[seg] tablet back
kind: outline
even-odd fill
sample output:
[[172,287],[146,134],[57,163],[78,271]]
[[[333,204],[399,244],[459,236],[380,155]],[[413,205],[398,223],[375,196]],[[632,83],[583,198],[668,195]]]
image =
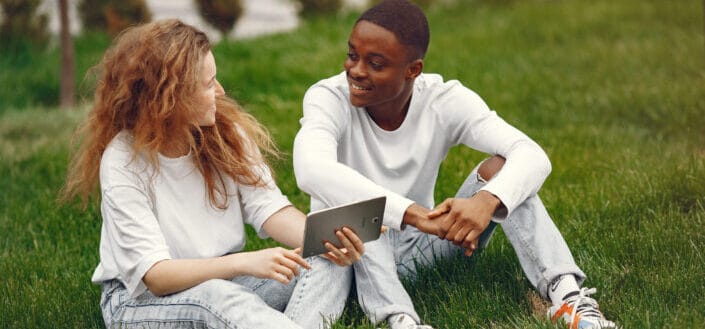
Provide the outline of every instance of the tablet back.
[[306,220],[305,227],[303,250],[303,257],[307,257],[324,253],[328,251],[323,244],[327,240],[340,248],[340,243],[335,235],[335,231],[347,227],[353,230],[360,238],[364,242],[375,240],[379,238],[384,212],[386,201],[386,197],[382,196],[371,199],[348,204],[313,212],[308,215]]

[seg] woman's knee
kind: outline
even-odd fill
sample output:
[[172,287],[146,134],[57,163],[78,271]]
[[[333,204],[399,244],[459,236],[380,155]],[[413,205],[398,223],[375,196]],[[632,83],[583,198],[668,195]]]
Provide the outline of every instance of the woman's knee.
[[478,173],[483,180],[488,181],[498,173],[502,168],[506,160],[503,156],[495,155],[482,162],[482,163],[478,169]]
[[141,328],[150,323],[158,322],[170,326],[187,326],[197,323],[205,324],[213,328],[227,328],[234,327],[235,319],[231,319],[225,306],[234,293],[233,289],[236,285],[225,280],[209,280],[196,286],[174,294],[159,297],[147,292],[135,298],[127,298],[107,315],[104,308],[104,319],[107,327]]

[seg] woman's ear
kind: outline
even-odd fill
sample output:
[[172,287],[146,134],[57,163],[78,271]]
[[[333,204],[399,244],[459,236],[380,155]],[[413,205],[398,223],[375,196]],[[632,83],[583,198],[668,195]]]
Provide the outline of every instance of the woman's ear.
[[413,79],[417,77],[422,73],[423,69],[423,60],[421,59],[416,59],[409,64],[407,68],[407,78],[409,79]]

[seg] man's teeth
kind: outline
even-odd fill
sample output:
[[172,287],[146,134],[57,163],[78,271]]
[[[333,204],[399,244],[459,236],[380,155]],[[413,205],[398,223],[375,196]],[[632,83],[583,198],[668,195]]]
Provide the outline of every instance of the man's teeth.
[[368,88],[364,88],[360,86],[353,84],[351,84],[353,88],[353,89],[360,90],[368,90]]

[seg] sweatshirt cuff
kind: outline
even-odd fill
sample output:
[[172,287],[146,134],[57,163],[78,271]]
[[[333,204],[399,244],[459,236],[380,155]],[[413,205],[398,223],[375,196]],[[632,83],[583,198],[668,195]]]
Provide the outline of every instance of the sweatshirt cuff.
[[403,219],[406,209],[414,203],[414,201],[399,195],[387,195],[387,198],[383,223],[390,228],[398,230],[402,230],[404,225],[402,225]]
[[507,196],[507,191],[503,191],[502,189],[493,188],[496,187],[490,183],[489,183],[478,191],[486,191],[497,197],[501,201],[501,206],[493,213],[492,220],[496,222],[502,222],[510,215],[514,208],[512,201],[511,203],[512,198]]

